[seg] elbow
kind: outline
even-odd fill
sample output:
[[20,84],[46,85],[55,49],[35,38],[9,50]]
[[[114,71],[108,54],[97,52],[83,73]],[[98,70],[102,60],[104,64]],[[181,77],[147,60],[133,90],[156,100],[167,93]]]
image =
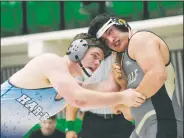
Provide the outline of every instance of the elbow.
[[73,100],[72,103],[75,107],[80,108],[86,108],[87,106],[87,101],[81,100]]
[[65,97],[64,97],[68,103],[77,108],[85,108],[87,104],[87,101],[86,100],[78,99],[77,97],[73,96],[67,96]]
[[156,74],[158,82],[162,84],[164,84],[167,79],[167,73],[164,71],[160,72],[157,72],[157,76]]
[[88,103],[86,99],[83,97],[83,99],[81,95],[79,95],[79,92],[74,92],[74,93],[69,95],[68,98],[68,102],[72,105],[78,108],[85,108],[86,107]]

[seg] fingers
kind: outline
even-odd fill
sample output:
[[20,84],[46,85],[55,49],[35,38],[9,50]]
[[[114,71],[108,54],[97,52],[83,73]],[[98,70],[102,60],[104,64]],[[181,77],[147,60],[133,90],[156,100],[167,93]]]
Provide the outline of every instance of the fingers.
[[138,98],[139,98],[145,101],[146,100],[146,96],[142,94],[137,92],[137,94]]
[[113,72],[120,74],[122,74],[122,71],[117,69],[113,69]]
[[114,69],[118,69],[121,70],[121,65],[117,63],[113,63],[112,66]]
[[143,104],[139,103],[135,103],[134,102],[133,107],[139,107]]
[[137,103],[141,103],[141,104],[145,102],[145,100],[141,98],[137,98],[136,101]]
[[114,70],[113,68],[113,72],[115,76],[115,77],[120,78],[122,77],[122,72],[119,70]]
[[146,98],[147,97],[140,93],[137,93],[137,97],[138,96],[135,100],[135,103],[132,105],[135,107],[139,107],[145,102]]

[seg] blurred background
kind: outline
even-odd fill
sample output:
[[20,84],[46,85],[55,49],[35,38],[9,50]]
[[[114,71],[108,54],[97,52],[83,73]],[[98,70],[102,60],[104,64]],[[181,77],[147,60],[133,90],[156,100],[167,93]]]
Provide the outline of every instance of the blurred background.
[[[49,52],[58,54],[59,55],[64,55],[71,40],[77,33],[86,32],[90,22],[96,15],[103,13],[107,13],[118,16],[128,21],[132,28],[145,29],[150,29],[163,38],[167,43],[172,51],[171,54],[172,62],[176,71],[177,82],[176,91],[183,91],[183,21],[183,6],[183,1],[173,1],[169,2],[163,1],[133,1],[129,2],[121,1],[52,1],[1,1],[1,83],[2,83],[18,70],[22,68],[29,60],[41,54]],[[58,115],[58,128],[64,131],[64,112]],[[80,131],[81,121],[78,119],[76,125],[76,130]],[[179,100],[183,103],[182,99],[183,95],[178,95]]]

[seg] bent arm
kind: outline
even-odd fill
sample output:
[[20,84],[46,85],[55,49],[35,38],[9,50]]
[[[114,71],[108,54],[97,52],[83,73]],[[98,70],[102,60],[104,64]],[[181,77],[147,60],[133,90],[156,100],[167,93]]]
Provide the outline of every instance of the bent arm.
[[97,108],[114,105],[117,104],[122,103],[122,94],[120,93],[110,92],[106,93],[89,90],[82,87],[77,83],[75,79],[71,76],[65,63],[64,60],[57,56],[54,56],[54,57],[46,59],[46,56],[45,59],[49,65],[47,64],[48,65],[43,64],[44,72],[46,77],[59,94],[65,98],[69,103],[79,108]]
[[66,121],[75,121],[77,116],[77,114],[79,109],[78,108],[73,106],[69,104],[68,104],[66,108]]
[[[143,79],[139,85],[136,89],[137,92],[140,92],[146,96],[147,96],[147,98],[151,97],[156,93],[157,93],[160,88],[162,87],[165,82],[167,78],[167,75],[165,66],[163,58],[161,54],[160,49],[159,42],[158,42],[154,39],[149,37],[145,37],[147,38],[142,39],[141,38],[131,43],[130,42],[130,47],[129,51],[132,51],[133,53],[132,55],[139,65],[143,71],[144,72],[144,76]],[[147,40],[146,42],[145,39]]]

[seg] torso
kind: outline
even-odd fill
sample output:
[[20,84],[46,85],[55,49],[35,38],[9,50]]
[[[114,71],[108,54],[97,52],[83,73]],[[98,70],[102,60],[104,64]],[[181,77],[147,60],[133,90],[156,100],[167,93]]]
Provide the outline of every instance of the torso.
[[[147,128],[152,124],[158,123],[159,127],[163,125],[165,128],[165,131],[169,131],[169,129],[173,129],[173,131],[176,130],[178,124],[179,124],[184,121],[183,120],[181,116],[181,110],[178,104],[178,102],[176,98],[175,87],[175,73],[172,65],[170,61],[169,52],[168,48],[165,42],[163,41],[158,37],[158,40],[160,44],[160,48],[166,67],[167,72],[168,74],[167,79],[165,83],[155,95],[148,99],[147,100],[143,105],[137,108],[131,108],[131,112],[134,119],[136,123],[136,130],[138,134],[141,131],[140,126],[144,124],[144,128],[146,129]],[[123,56],[122,67],[127,77],[127,87],[130,88],[137,88],[144,76],[144,72],[143,71],[137,63],[137,62],[130,57],[130,54],[127,47]],[[166,127],[163,122],[165,121],[163,120],[171,121],[170,125]],[[139,35],[138,32],[133,35]],[[157,37],[156,34],[155,37]]]
[[48,80],[41,72],[41,71],[37,65],[37,62],[30,61],[24,68],[16,73],[7,81],[1,84],[1,117],[2,121],[1,128],[1,134],[10,138],[13,137],[22,137],[36,124],[56,114],[66,107],[67,103],[62,97],[58,95],[57,91],[53,88]]

